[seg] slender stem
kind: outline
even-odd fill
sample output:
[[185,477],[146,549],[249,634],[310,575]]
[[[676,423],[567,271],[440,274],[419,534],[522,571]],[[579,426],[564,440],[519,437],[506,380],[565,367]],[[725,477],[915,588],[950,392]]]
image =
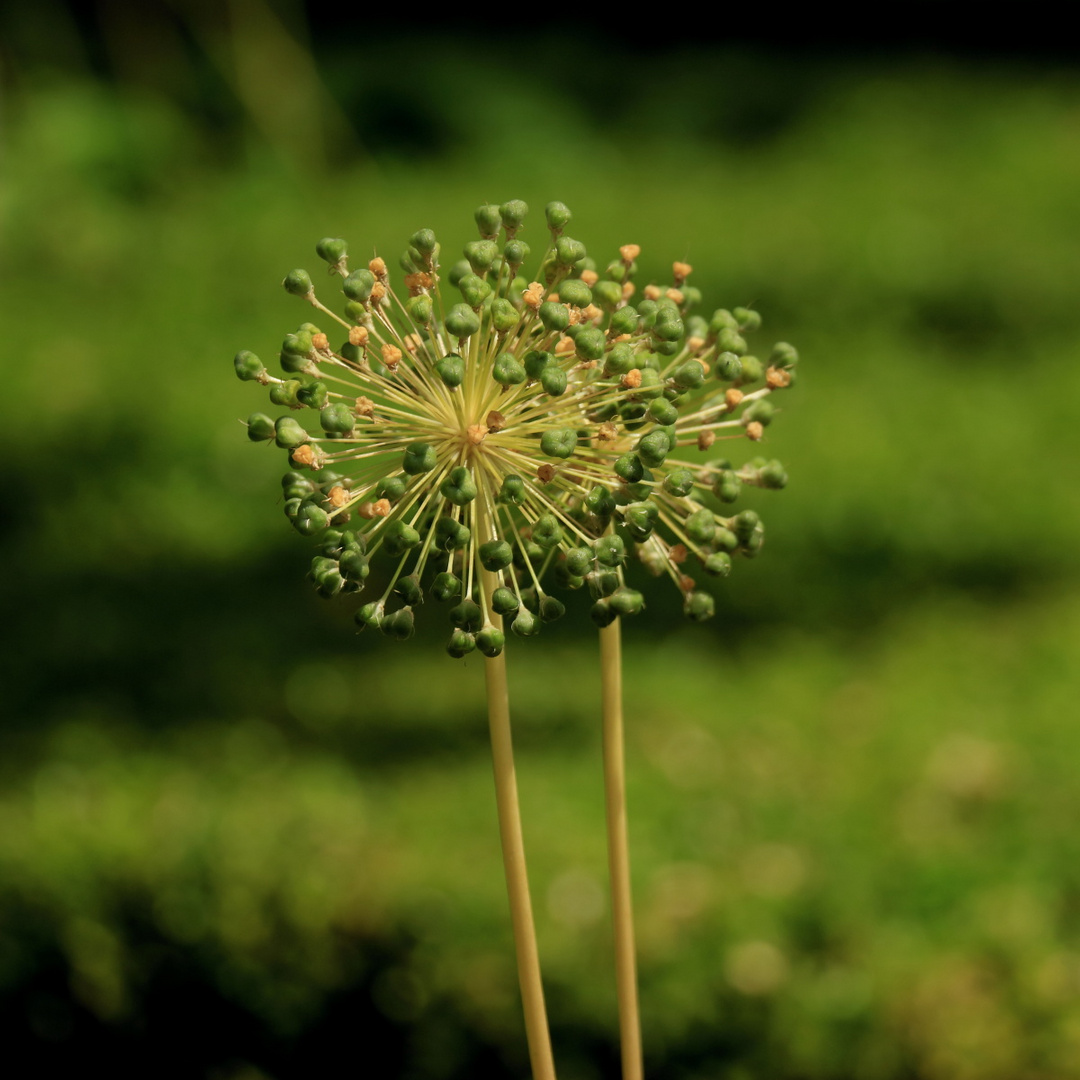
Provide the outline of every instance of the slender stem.
[[[555,1080],[555,1071],[541,978],[536,936],[529,890],[511,733],[505,652],[484,661],[490,733],[500,833],[529,1053],[534,1080]],[[499,583],[496,573],[483,571],[484,593],[487,604]],[[502,616],[488,611],[492,623],[502,630]]]
[[629,849],[625,789],[624,741],[622,699],[621,620],[617,619],[599,632],[600,640],[603,753],[609,868],[614,932],[616,981],[623,1080],[643,1080],[643,1069],[630,877]]

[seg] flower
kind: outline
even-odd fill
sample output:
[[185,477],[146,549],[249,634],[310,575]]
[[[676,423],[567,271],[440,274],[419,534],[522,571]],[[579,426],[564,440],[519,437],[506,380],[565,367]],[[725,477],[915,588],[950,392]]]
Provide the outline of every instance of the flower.
[[[254,353],[243,351],[234,358],[238,377],[269,387],[271,402],[290,411],[276,420],[257,412],[246,423],[252,441],[273,441],[289,453],[291,469],[283,479],[286,514],[300,533],[322,536],[310,575],[323,596],[362,592],[374,557],[390,560],[389,580],[381,595],[359,606],[356,622],[400,639],[409,638],[425,587],[438,601],[452,602],[450,655],[463,656],[475,648],[492,657],[503,648],[502,615],[519,635],[530,636],[565,610],[550,589],[590,589],[593,619],[600,627],[643,609],[643,595],[626,580],[632,558],[654,576],[668,576],[683,595],[685,613],[696,621],[713,615],[713,597],[697,587],[692,573],[727,576],[734,555],[756,556],[764,531],[756,512],[724,513],[745,485],[780,489],[788,481],[781,463],[758,456],[740,465],[703,455],[725,440],[761,442],[774,415],[773,395],[793,385],[798,353],[786,342],[773,346],[767,363],[750,354],[745,335],[760,328],[760,315],[749,308],[717,309],[709,320],[691,313],[701,300],[686,262],[673,263],[671,285],[635,287],[639,245],[626,243],[601,276],[581,243],[564,234],[571,212],[557,201],[545,208],[550,237],[534,280],[521,272],[531,250],[519,236],[528,207],[513,201],[475,211],[481,238],[466,245],[463,259],[442,276],[439,244],[430,228],[415,232],[401,261],[404,278],[397,287],[381,257],[350,273],[345,240],[325,238],[315,248],[343,283],[343,318],[321,302],[306,270],[291,271],[282,284],[339,327],[334,338],[309,321],[285,337],[280,356],[284,377],[273,377]],[[294,415],[317,411],[320,431],[309,431]]]

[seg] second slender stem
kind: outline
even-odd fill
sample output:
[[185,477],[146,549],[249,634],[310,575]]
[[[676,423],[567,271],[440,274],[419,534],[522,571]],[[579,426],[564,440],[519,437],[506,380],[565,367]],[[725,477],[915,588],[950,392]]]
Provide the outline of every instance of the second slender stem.
[[630,874],[626,795],[622,699],[621,620],[617,619],[599,632],[600,641],[603,753],[609,869],[614,933],[616,980],[623,1080],[643,1080],[642,1044],[640,1027]]

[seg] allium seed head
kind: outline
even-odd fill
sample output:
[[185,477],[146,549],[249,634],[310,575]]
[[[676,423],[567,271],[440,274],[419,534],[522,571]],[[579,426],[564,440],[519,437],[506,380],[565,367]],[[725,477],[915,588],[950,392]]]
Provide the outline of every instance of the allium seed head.
[[[784,341],[772,348],[767,367],[750,353],[745,336],[759,329],[762,317],[750,308],[718,309],[709,320],[690,312],[701,292],[684,284],[692,268],[674,263],[675,288],[646,284],[639,304],[631,305],[640,246],[626,243],[600,275],[581,242],[562,234],[571,214],[560,202],[546,207],[550,241],[531,277],[517,271],[530,249],[519,237],[529,208],[517,200],[476,210],[480,239],[465,245],[465,260],[442,278],[436,236],[429,228],[414,232],[401,263],[406,272],[398,289],[381,257],[349,274],[345,240],[323,238],[315,248],[341,281],[344,318],[322,303],[306,271],[291,271],[284,286],[322,313],[323,328],[307,322],[286,338],[280,355],[285,378],[272,377],[255,354],[241,351],[233,362],[238,378],[269,387],[271,402],[291,409],[276,421],[258,412],[246,422],[251,441],[275,441],[290,457],[284,484],[286,515],[303,535],[324,535],[310,575],[322,596],[363,591],[374,559],[388,561],[385,591],[358,608],[356,622],[400,640],[410,637],[425,587],[440,602],[452,601],[450,655],[497,655],[503,646],[502,618],[521,636],[530,636],[565,610],[548,589],[590,588],[593,620],[601,626],[644,609],[644,596],[626,582],[636,561],[652,576],[667,576],[682,594],[685,613],[697,622],[714,614],[714,598],[698,589],[692,573],[726,576],[733,554],[755,557],[765,536],[756,512],[726,513],[744,485],[779,490],[788,480],[780,462],[757,457],[742,465],[700,457],[720,441],[762,442],[776,411],[772,398],[794,384],[798,353]],[[319,414],[306,426],[297,417],[305,408]]]

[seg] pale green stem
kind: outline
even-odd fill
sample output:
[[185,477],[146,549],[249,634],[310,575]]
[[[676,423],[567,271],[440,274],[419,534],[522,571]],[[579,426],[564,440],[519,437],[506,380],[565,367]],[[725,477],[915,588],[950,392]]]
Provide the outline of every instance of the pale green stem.
[[[535,929],[529,890],[511,733],[505,652],[485,660],[485,671],[489,722],[500,833],[528,1047],[534,1080],[555,1080],[555,1071],[542,985]],[[484,570],[484,592],[487,605],[498,584],[497,575]],[[502,629],[502,617],[489,610],[488,616],[497,628]],[[487,517],[485,506],[481,512]]]
[[631,890],[625,780],[621,648],[621,619],[615,619],[610,625],[600,630],[601,690],[604,771],[609,870],[614,934],[616,982],[623,1080],[643,1080],[642,1044],[638,998]]

